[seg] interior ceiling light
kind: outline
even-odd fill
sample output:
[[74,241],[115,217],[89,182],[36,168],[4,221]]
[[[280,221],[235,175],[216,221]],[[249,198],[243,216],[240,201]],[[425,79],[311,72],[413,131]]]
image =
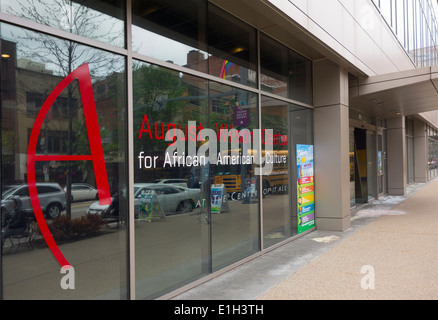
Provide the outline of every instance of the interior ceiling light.
[[2,53],[1,56],[3,58],[10,58],[10,55],[6,53]]
[[234,49],[231,53],[234,54],[247,50],[246,49],[242,47],[238,47]]
[[146,16],[155,12],[163,8],[157,5],[151,5],[150,7],[146,8],[142,11],[141,16]]

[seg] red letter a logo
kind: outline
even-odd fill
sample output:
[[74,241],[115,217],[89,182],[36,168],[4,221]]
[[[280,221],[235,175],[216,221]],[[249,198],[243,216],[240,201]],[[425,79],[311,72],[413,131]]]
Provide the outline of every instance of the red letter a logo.
[[[68,161],[89,160],[93,161],[93,165],[100,202],[102,204],[111,204],[111,200],[108,181],[100,135],[95,104],[94,99],[90,74],[88,64],[84,64],[78,68],[61,81],[51,93],[43,105],[35,121],[31,134],[28,148],[27,169],[27,175],[30,198],[37,221],[42,234],[50,249],[61,266],[65,268],[71,266],[60,251],[49,230],[42,211],[37,192],[35,173],[35,161]],[[38,137],[44,121],[49,110],[56,99],[65,88],[77,77],[84,111],[84,115],[88,134],[91,155],[36,155],[36,149]]]

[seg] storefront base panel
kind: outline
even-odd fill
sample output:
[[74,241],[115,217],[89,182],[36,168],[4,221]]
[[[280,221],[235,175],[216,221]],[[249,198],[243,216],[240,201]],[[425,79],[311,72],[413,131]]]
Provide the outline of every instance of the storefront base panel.
[[406,189],[404,188],[390,188],[388,189],[389,195],[397,196],[398,195],[402,195],[402,196],[406,194]]
[[212,273],[190,283],[175,290],[163,295],[155,300],[163,300],[178,299],[178,296],[182,295],[189,291],[229,272],[237,268],[242,266],[251,261],[261,258],[262,256],[279,249],[284,246],[318,229],[314,227],[310,229],[292,237],[269,247],[237,262]]
[[343,231],[344,231],[348,229],[351,225],[351,217],[349,214],[348,216],[341,218],[316,218],[316,225],[318,230]]

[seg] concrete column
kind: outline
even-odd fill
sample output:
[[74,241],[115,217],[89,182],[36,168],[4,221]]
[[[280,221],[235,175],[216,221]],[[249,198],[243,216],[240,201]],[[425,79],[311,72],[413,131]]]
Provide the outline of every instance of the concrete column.
[[414,174],[415,182],[422,183],[427,182],[428,172],[428,156],[427,139],[426,124],[419,120],[415,119],[414,122]]
[[387,120],[387,155],[388,191],[389,195],[406,195],[407,180],[406,165],[407,167],[406,150],[405,116],[400,117]]
[[343,231],[350,227],[351,223],[350,212],[349,161],[349,121],[348,98],[348,76],[347,72],[329,60],[322,60],[314,63],[314,129],[315,183],[315,202],[316,224],[317,229]]

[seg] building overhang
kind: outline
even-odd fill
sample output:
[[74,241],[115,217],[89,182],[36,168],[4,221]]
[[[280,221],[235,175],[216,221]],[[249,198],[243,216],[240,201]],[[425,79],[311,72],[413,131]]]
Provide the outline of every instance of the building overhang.
[[438,110],[438,66],[434,66],[387,74],[372,76],[365,79],[358,79],[350,80],[349,93],[349,101],[350,107],[370,115],[384,119],[388,119],[400,116],[416,115],[421,113]]

